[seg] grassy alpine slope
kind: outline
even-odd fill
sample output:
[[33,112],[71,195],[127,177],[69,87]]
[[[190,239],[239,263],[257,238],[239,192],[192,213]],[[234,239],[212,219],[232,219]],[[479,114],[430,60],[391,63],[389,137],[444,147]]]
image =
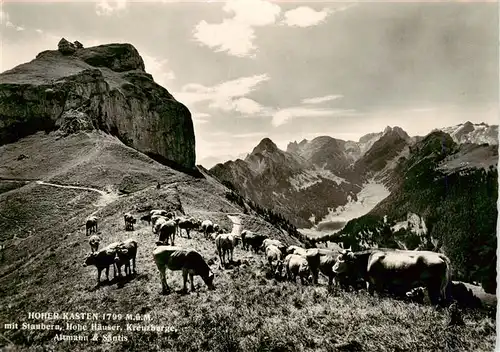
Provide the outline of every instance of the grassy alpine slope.
[[[216,291],[208,291],[200,278],[195,276],[197,292],[183,295],[175,291],[168,295],[160,295],[160,280],[152,255],[155,239],[148,224],[139,222],[133,232],[124,232],[123,215],[127,210],[138,216],[153,208],[164,208],[220,223],[229,232],[232,225],[226,214],[240,214],[244,228],[258,230],[292,244],[298,244],[297,240],[286,235],[251,212],[244,215],[241,207],[225,198],[228,189],[211,178],[195,178],[160,165],[105,133],[77,133],[59,140],[55,134],[37,134],[0,148],[0,178],[5,179],[27,178],[32,182],[1,181],[0,212],[1,239],[7,247],[0,265],[0,324],[27,322],[27,312],[56,312],[149,313],[153,319],[147,323],[174,327],[176,331],[171,333],[143,332],[121,332],[129,340],[114,342],[54,342],[55,330],[1,330],[0,349],[8,351],[54,350],[63,351],[366,351],[493,351],[495,340],[495,321],[480,311],[464,311],[465,327],[447,327],[449,315],[447,309],[437,310],[429,306],[406,303],[383,297],[371,297],[363,291],[357,293],[328,291],[323,280],[318,288],[267,279],[267,267],[262,254],[255,255],[238,247],[233,254],[241,265],[225,270],[219,269],[214,244],[195,232],[191,240],[177,237],[176,245],[193,247],[201,253],[215,272]],[[89,250],[84,223],[85,218],[93,212],[98,216],[103,245],[131,237],[138,240],[137,276],[122,285],[104,285],[95,290],[96,268],[81,266]],[[167,272],[168,284],[178,291],[182,284],[181,272]],[[95,188],[90,190],[39,184],[36,179],[51,184]],[[18,160],[21,153],[28,157]]]

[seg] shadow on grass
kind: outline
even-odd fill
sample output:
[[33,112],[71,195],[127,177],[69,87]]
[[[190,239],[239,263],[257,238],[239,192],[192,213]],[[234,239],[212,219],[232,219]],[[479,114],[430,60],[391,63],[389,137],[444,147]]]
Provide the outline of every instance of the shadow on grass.
[[128,283],[135,279],[138,280],[143,280],[149,278],[149,275],[145,274],[137,274],[137,272],[136,272],[129,275],[123,276],[117,276],[110,280],[106,279],[107,280],[101,280],[100,283],[93,287],[87,290],[90,292],[92,292],[96,291],[102,287],[111,286],[115,284],[117,284],[117,288],[122,288]]

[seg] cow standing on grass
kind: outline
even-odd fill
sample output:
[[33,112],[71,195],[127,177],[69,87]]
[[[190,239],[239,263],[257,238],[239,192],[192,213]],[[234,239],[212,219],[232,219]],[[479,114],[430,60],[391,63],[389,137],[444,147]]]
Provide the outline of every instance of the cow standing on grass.
[[99,251],[98,250],[101,239],[98,235],[94,234],[95,235],[90,236],[89,241],[89,243],[91,250],[92,253],[95,252]]
[[183,228],[187,234],[187,238],[190,239],[190,231],[198,228],[200,225],[198,221],[192,217],[188,218],[184,217],[180,217],[179,219],[178,217],[178,226],[179,236],[181,236],[182,232]]
[[266,256],[272,272],[274,272],[274,274],[276,278],[281,278],[282,274],[283,264],[283,256],[282,252],[277,246],[273,244],[270,244],[265,247]]
[[240,239],[236,236],[232,234],[218,234],[215,240],[216,246],[220,260],[221,265],[225,266],[226,262],[226,257],[231,262],[233,262],[233,250],[237,245]]
[[169,246],[158,246],[153,252],[154,260],[160,273],[160,276],[162,288],[162,294],[168,293],[170,289],[167,283],[166,276],[166,269],[174,271],[182,270],[183,280],[183,291],[187,293],[187,278],[189,274],[191,287],[191,291],[195,291],[194,282],[194,276],[201,276],[201,277],[209,289],[214,289],[213,283],[214,275],[210,268],[201,255],[196,251],[192,249],[187,249],[179,247]]
[[290,254],[285,257],[284,265],[286,269],[288,279],[296,283],[297,276],[300,276],[301,284],[303,285],[310,280],[310,269],[307,260],[303,257],[299,255],[294,254]]
[[97,216],[93,215],[91,216],[89,216],[86,220],[86,235],[88,235],[97,232],[97,223],[98,219]]
[[[168,245],[169,243],[169,238],[171,241],[171,245],[174,245],[175,237],[175,235],[177,231],[177,224],[175,220],[170,220],[160,219],[157,223],[156,225],[158,227],[157,232],[159,234],[159,238],[157,244],[160,245]],[[156,231],[156,226],[155,228]]]
[[132,213],[126,213],[124,214],[125,230],[128,231],[128,230],[133,231],[134,229],[134,224],[136,223],[136,219],[130,214]]
[[212,221],[210,220],[204,220],[201,224],[201,230],[204,234],[205,239],[209,239],[210,234],[214,232],[214,225]]
[[91,265],[96,266],[97,270],[97,284],[100,285],[100,278],[102,270],[106,269],[106,277],[109,282],[109,266],[112,265],[114,270],[114,277],[116,278],[117,269],[115,263],[116,249],[120,244],[119,242],[115,242],[97,252],[93,252],[88,255],[83,264],[84,267]]
[[340,255],[333,269],[337,274],[356,271],[368,282],[368,289],[371,296],[376,291],[380,293],[386,290],[403,294],[418,286],[426,287],[432,304],[446,301],[446,291],[450,278],[450,261],[444,254],[428,251],[393,250],[373,249],[359,252],[347,252]]
[[269,245],[273,245],[277,247],[281,251],[283,255],[284,255],[288,254],[286,252],[287,248],[285,244],[278,240],[269,239],[265,239],[262,244],[262,245],[261,249],[265,251],[266,251],[266,249]]
[[259,249],[262,249],[263,242],[267,239],[267,236],[263,235],[247,230],[243,230],[241,234],[242,242],[243,244],[243,248],[248,250],[250,247],[256,253],[258,253]]
[[136,272],[136,258],[138,245],[136,241],[132,239],[128,239],[120,243],[116,248],[116,254],[114,260],[118,271],[118,275],[121,276],[121,266],[124,265],[125,267],[125,275],[127,276],[132,274],[130,266],[131,260],[133,264],[132,266],[134,275]]

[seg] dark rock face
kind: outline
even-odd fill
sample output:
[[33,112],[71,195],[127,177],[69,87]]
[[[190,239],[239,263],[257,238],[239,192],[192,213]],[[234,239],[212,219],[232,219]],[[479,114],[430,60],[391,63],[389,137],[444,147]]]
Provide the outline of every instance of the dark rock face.
[[58,50],[64,55],[70,55],[76,52],[76,46],[72,43],[68,41],[64,38],[63,38],[59,41],[58,46]]
[[45,51],[37,55],[35,60],[0,74],[0,145],[14,142],[23,137],[38,131],[51,131],[59,129],[65,134],[94,128],[115,135],[127,145],[151,156],[170,161],[174,164],[189,169],[195,169],[195,136],[190,112],[183,104],[177,101],[166,89],[155,83],[151,75],[144,71],[144,62],[135,48],[129,44],[113,44],[84,48],[62,39],[58,51]]
[[86,63],[94,67],[105,67],[117,72],[122,72],[134,70],[140,70],[144,72],[145,68],[143,60],[136,49],[130,44],[107,44],[94,47],[87,48],[84,50],[78,51],[77,56]]

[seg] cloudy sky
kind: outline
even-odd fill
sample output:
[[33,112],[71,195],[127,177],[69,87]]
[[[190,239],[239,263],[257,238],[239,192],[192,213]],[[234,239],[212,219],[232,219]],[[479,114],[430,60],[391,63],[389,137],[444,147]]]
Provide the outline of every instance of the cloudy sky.
[[498,5],[494,3],[460,2],[393,3],[361,1],[353,2],[312,2],[244,0],[182,2],[169,0],[142,2],[119,0],[88,2],[53,1],[49,3],[3,0],[0,16],[0,70],[4,71],[32,59],[42,50],[55,49],[62,36],[71,41],[78,40],[87,46],[116,42],[129,42],[138,49],[150,74],[190,109],[195,123],[197,162],[206,166],[249,152],[264,137],[269,137],[283,149],[291,141],[323,135],[354,140],[367,133],[381,131],[387,126],[400,126],[411,135],[424,135],[433,129],[468,121],[498,124]]

